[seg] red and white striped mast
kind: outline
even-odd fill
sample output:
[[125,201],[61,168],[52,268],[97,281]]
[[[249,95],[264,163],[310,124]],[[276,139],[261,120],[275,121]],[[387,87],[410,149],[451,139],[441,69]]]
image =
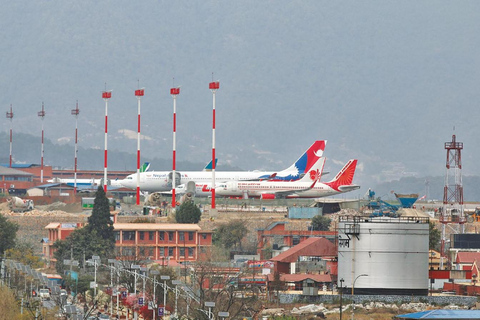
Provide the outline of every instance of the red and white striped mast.
[[219,88],[219,81],[209,82],[209,88],[212,92],[213,96],[213,114],[212,135],[212,180],[211,191],[212,195],[211,206],[212,209],[215,209],[215,189],[216,185],[215,180],[215,115],[216,99],[215,101],[216,96],[216,92]]
[[74,193],[76,196],[77,192],[77,166],[78,142],[78,117],[79,113],[78,102],[77,100],[76,107],[76,108],[71,110],[71,114],[75,116],[75,148],[74,171]]
[[10,109],[9,113],[7,110],[6,114],[6,118],[10,120],[10,152],[9,163],[9,167],[12,168],[12,131],[12,123],[14,114],[13,113],[12,105],[10,105]]
[[108,101],[111,97],[113,92],[109,91],[105,91],[103,92],[102,93],[102,98],[104,99],[105,103],[105,139],[104,146],[105,144],[104,155],[104,188],[105,194],[107,191],[107,163],[108,159],[107,152],[108,148],[107,147],[108,125]]
[[141,129],[140,131],[141,125],[140,119],[141,101],[141,97],[144,96],[144,89],[138,89],[134,91],[137,98],[138,114],[138,120],[137,141],[137,176],[136,197],[136,205],[140,205],[140,147]]
[[170,89],[170,93],[173,98],[173,154],[172,175],[172,208],[176,208],[176,195],[175,191],[176,185],[176,99],[178,94],[179,96],[180,92],[180,87],[175,87]]
[[44,104],[42,101],[42,110],[38,112],[38,116],[41,118],[42,122],[42,126],[41,145],[41,175],[40,180],[42,184],[43,182],[44,164],[44,123],[43,121],[46,114],[44,108]]

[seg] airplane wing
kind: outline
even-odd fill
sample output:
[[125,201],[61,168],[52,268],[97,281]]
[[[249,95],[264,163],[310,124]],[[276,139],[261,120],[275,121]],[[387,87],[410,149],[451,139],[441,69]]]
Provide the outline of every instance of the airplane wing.
[[[278,191],[273,193],[274,194],[276,199],[283,199],[287,197],[295,194],[299,192],[302,192],[310,190],[314,187],[318,180],[315,180],[310,186],[303,189],[289,190],[282,191]],[[267,193],[269,192],[264,192]]]
[[241,180],[244,181],[258,181],[271,180],[275,178],[277,174],[278,173],[274,173],[270,175],[264,175],[257,178],[248,179],[246,180]]

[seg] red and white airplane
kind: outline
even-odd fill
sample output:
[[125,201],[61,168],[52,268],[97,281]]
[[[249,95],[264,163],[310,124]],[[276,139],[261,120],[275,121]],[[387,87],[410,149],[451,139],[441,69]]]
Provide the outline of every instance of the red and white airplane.
[[292,198],[315,198],[328,196],[355,190],[360,188],[360,186],[352,184],[357,162],[356,159],[349,161],[335,177],[331,182],[320,183],[319,181],[325,160],[323,157],[321,163],[321,168],[314,168],[300,180],[289,182],[284,181],[280,182],[274,181],[232,181],[220,184],[216,189],[216,195],[230,197],[241,197],[246,198],[251,197],[265,199]]
[[[314,142],[302,155],[302,156],[289,167],[283,170],[279,171],[216,171],[215,178],[216,184],[229,181],[259,181],[264,180],[287,181],[298,180],[308,172],[311,168],[323,155],[327,140],[320,140]],[[171,191],[172,185],[172,171],[149,171],[140,173],[140,190],[150,192]],[[176,186],[195,184],[200,190],[207,190],[211,188],[212,173],[207,171],[181,171],[176,171]],[[118,182],[127,188],[136,189],[136,173],[126,177]]]

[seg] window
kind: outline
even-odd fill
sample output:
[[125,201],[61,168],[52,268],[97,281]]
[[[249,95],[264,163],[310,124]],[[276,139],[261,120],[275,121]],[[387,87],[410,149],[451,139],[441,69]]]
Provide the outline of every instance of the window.
[[171,231],[168,233],[169,237],[169,241],[173,241],[174,237],[174,233],[175,232]]
[[124,231],[122,232],[123,234],[123,240],[135,240],[135,231]]
[[300,242],[300,237],[298,236],[293,236],[292,243],[294,246],[299,244]]
[[134,254],[134,248],[130,247],[123,247],[122,254],[124,256],[133,256]]
[[163,231],[159,231],[159,239],[160,241],[164,241],[165,239],[165,232]]
[[160,247],[159,250],[159,256],[160,256],[164,257],[165,255],[165,248],[164,247]]
[[145,256],[145,247],[139,247],[139,255],[141,256]]
[[184,247],[180,247],[180,257],[184,257],[185,255],[185,248]]
[[147,249],[147,254],[148,256],[152,256],[154,255],[154,251],[153,248],[149,247]]
[[174,248],[173,247],[169,247],[168,250],[169,256],[172,257],[173,257],[173,250]]
[[149,231],[149,240],[154,240],[154,231]]
[[144,231],[139,231],[139,238],[140,240],[144,240]]
[[188,239],[189,241],[193,241],[194,236],[194,232],[189,232],[188,235]]
[[188,248],[188,255],[189,257],[193,257],[194,255],[194,248]]
[[115,231],[114,233],[115,241],[119,241],[120,239],[120,232],[119,231]]
[[179,232],[179,241],[184,241],[185,240],[184,233],[185,232]]

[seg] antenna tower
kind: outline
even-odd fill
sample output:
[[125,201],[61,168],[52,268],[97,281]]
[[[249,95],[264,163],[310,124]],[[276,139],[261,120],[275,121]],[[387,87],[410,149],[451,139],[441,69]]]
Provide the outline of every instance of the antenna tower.
[[209,88],[212,92],[213,96],[213,112],[212,133],[212,179],[211,190],[212,196],[211,205],[211,209],[215,209],[215,189],[216,185],[215,180],[215,124],[216,118],[215,120],[216,96],[216,92],[219,88],[220,85],[218,81],[214,81],[209,83]]
[[74,163],[74,193],[76,196],[77,192],[77,164],[78,144],[78,117],[79,113],[78,102],[77,100],[76,107],[76,108],[71,110],[71,114],[75,116],[75,138]]
[[112,95],[112,91],[106,91],[102,92],[102,98],[104,99],[105,103],[105,139],[104,146],[105,144],[104,157],[104,176],[103,180],[104,184],[104,188],[105,194],[107,191],[107,169],[108,157],[107,152],[108,148],[107,147],[108,127],[108,102]]
[[10,105],[10,109],[9,113],[7,110],[6,114],[6,118],[10,120],[10,150],[9,163],[9,167],[12,168],[12,131],[12,124],[14,113],[13,115],[12,105]]
[[137,98],[138,114],[138,120],[137,141],[137,177],[136,196],[136,205],[140,205],[140,150],[141,124],[140,119],[141,97],[144,96],[144,89],[138,89],[134,91]]
[[[445,142],[445,149],[447,150],[446,163],[446,168],[444,192],[442,211],[440,221],[442,224],[442,229],[441,252],[442,256],[445,256],[446,230],[447,223],[456,233],[464,233],[464,224],[466,221],[464,213],[463,188],[462,177],[461,151],[463,148],[463,142],[456,142],[456,136],[452,134],[452,142]],[[456,228],[449,225],[453,224]]]
[[180,87],[175,87],[170,89],[170,93],[173,99],[173,155],[172,159],[173,163],[172,168],[172,208],[176,208],[176,195],[175,191],[176,185],[176,99],[178,94],[179,96],[180,92]]
[[40,180],[42,184],[43,182],[44,164],[44,121],[43,121],[46,114],[45,110],[44,109],[44,104],[42,101],[42,110],[38,112],[38,116],[41,118],[42,122],[42,126],[41,145],[41,175]]

